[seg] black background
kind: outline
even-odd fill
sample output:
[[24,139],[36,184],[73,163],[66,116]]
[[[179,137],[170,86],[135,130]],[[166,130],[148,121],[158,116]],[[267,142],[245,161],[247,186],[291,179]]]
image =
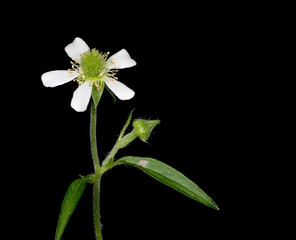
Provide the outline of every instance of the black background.
[[[250,76],[258,65],[252,60],[255,43],[260,37],[256,34],[247,34],[250,23],[240,16],[245,13],[243,7],[238,7],[235,12],[225,5],[167,5],[144,3],[128,6],[98,3],[79,6],[71,2],[66,6],[52,4],[39,6],[39,11],[22,13],[10,32],[8,40],[9,60],[14,63],[8,76],[18,76],[8,80],[14,83],[13,87],[6,87],[12,96],[9,101],[7,122],[13,129],[7,137],[7,149],[13,158],[8,178],[12,184],[13,192],[8,199],[15,209],[8,221],[31,239],[54,239],[56,225],[62,200],[69,184],[81,174],[85,175],[93,171],[90,148],[89,129],[90,110],[79,114],[69,107],[73,92],[77,87],[75,81],[55,88],[43,87],[40,77],[46,71],[70,68],[70,60],[63,48],[77,37],[81,37],[90,47],[113,54],[124,47],[137,63],[135,67],[119,70],[118,79],[135,91],[136,95],[132,100],[115,102],[105,90],[98,109],[97,136],[99,156],[102,160],[113,146],[130,111],[135,108],[133,118],[160,119],[161,123],[154,131],[147,144],[137,140],[117,154],[118,158],[127,155],[153,157],[171,165],[199,185],[220,207],[219,211],[213,210],[165,186],[136,169],[124,166],[116,167],[103,176],[101,184],[101,215],[104,239],[195,239],[223,237],[234,239],[251,234],[260,228],[260,216],[256,215],[256,220],[245,222],[250,213],[244,201],[256,192],[249,186],[258,169],[252,162],[261,156],[254,153],[263,146],[260,142],[263,132],[254,137],[254,125],[263,124],[260,119],[264,103],[254,103],[257,98],[257,91]],[[94,239],[92,212],[92,186],[88,185],[61,239]],[[12,229],[11,235],[20,233]],[[5,86],[12,86],[4,81]]]

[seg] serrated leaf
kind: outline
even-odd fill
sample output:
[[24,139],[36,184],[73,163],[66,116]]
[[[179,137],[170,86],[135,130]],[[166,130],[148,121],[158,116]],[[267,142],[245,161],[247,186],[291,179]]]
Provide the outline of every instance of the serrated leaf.
[[86,183],[85,179],[77,179],[71,183],[69,187],[63,200],[59,217],[56,231],[55,240],[60,240],[62,236],[66,226],[68,222],[76,207],[79,200],[82,195],[86,185]]
[[215,203],[206,193],[193,182],[181,173],[175,169],[164,163],[152,158],[127,156],[120,159],[115,164],[127,164],[137,168],[166,185],[201,203],[214,209],[219,210],[218,206]]

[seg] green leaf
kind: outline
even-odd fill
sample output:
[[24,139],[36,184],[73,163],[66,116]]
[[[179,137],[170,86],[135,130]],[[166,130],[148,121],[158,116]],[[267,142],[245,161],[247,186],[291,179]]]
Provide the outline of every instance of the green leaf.
[[93,83],[92,94],[92,98],[94,102],[95,106],[96,109],[99,102],[104,89],[104,83],[101,84],[103,85],[98,87],[94,84]]
[[79,200],[82,195],[86,185],[86,180],[84,179],[77,179],[71,183],[67,191],[63,201],[62,203],[61,210],[59,217],[56,231],[55,240],[60,240],[64,231],[65,228],[70,218],[76,207]]
[[182,174],[173,168],[164,163],[152,158],[127,156],[120,159],[116,162],[116,165],[121,164],[127,164],[132,166],[138,168],[147,174],[164,184],[171,187],[189,197],[214,209],[219,210],[218,206],[215,203],[206,193],[193,182]]

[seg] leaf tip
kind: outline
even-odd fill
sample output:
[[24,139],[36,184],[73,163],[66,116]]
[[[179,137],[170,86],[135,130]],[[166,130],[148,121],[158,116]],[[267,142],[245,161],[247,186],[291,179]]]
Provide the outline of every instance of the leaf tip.
[[220,209],[216,203],[212,200],[211,203],[210,207],[214,209],[215,210],[220,210]]
[[218,210],[219,212],[220,208],[216,205],[216,208],[215,206],[214,210]]

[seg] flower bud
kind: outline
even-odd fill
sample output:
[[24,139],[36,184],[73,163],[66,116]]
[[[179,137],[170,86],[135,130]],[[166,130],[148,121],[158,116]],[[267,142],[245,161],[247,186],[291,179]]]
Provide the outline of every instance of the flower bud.
[[161,122],[158,120],[149,120],[135,119],[133,123],[134,129],[137,133],[139,138],[143,141],[146,142],[155,126],[159,124]]

